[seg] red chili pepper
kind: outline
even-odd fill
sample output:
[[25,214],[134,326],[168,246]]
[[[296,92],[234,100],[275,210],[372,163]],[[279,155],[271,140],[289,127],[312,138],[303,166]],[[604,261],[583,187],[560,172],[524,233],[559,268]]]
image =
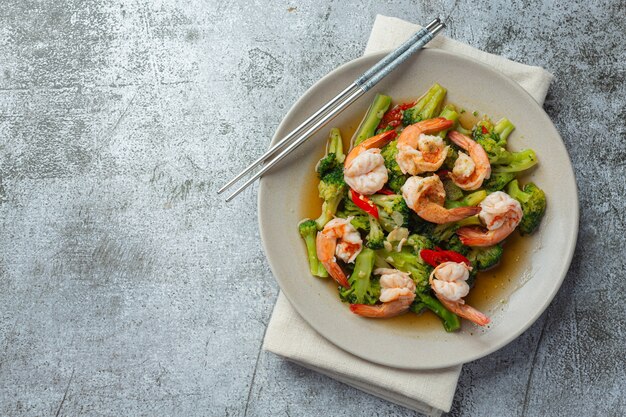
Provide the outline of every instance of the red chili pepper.
[[409,103],[405,103],[395,106],[391,109],[386,112],[378,125],[378,129],[383,129],[389,126],[394,127],[400,126],[403,113],[403,111],[414,106],[415,105],[414,101]]
[[439,248],[434,249],[436,250],[424,249],[420,251],[420,255],[425,262],[434,267],[436,267],[440,264],[445,262],[449,262],[464,263],[469,266],[471,265],[469,260],[466,257],[455,251],[449,250],[442,250]]
[[395,192],[391,190],[386,188],[382,188],[382,189],[376,192],[379,194],[389,195],[393,195],[397,194]]
[[482,130],[483,135],[484,134],[487,134],[488,133],[488,129],[484,126],[481,126]]
[[361,209],[367,213],[373,216],[377,219],[379,219],[379,215],[377,207],[366,197],[360,194],[352,189],[350,189],[350,195],[353,202]]

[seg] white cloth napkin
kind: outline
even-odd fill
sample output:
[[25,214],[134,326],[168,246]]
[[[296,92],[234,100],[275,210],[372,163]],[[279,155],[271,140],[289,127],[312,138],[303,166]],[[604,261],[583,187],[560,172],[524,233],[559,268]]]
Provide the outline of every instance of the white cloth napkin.
[[[315,332],[296,312],[282,293],[280,293],[266,332],[263,348],[280,356],[371,394],[431,416],[438,416],[450,410],[460,372],[461,366],[433,371],[410,371],[387,367],[363,360],[335,346]],[[495,68],[520,84],[538,103],[542,104],[553,76],[542,68],[522,64],[478,50],[470,46],[444,37],[439,36],[429,43],[429,47],[442,49],[471,57]],[[420,27],[416,25],[396,18],[378,15],[365,50],[365,54],[391,49],[398,46]]]

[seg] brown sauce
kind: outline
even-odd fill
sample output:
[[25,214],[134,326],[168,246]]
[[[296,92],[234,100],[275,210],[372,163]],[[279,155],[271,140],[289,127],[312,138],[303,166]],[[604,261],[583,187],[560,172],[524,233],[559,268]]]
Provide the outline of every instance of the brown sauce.
[[[469,294],[465,299],[468,304],[488,314],[489,311],[506,302],[511,293],[519,286],[530,251],[529,239],[523,238],[515,231],[506,241],[504,245],[504,253],[500,264],[493,268],[479,273],[474,285]],[[441,322],[434,313],[427,310],[420,315],[409,313],[395,318],[387,319],[387,323],[399,330],[420,330],[434,328],[441,328]],[[322,202],[318,195],[317,185],[318,180],[314,163],[310,168],[311,177],[310,184],[302,191],[300,209],[301,217],[315,219],[320,215]],[[349,143],[361,120],[362,115],[340,128],[346,152],[349,148]],[[459,121],[464,128],[470,129],[481,119],[480,115],[475,115],[465,108],[465,112],[460,114]],[[336,294],[336,285],[332,279],[328,279],[328,290]],[[326,149],[320,148],[319,157],[314,160],[316,161],[323,157]],[[393,105],[410,101],[406,100],[394,101]],[[461,110],[462,106],[457,106],[457,110]],[[337,296],[337,301],[341,302]]]

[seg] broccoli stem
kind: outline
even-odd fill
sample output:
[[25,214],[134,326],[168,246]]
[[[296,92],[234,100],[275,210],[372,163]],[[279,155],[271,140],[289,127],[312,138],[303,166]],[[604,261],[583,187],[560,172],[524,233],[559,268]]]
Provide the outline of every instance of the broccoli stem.
[[441,319],[445,330],[448,332],[452,332],[457,330],[461,327],[461,322],[458,316],[448,310],[435,298],[425,293],[418,293],[417,296],[424,305]]
[[460,200],[456,201],[445,201],[445,208],[452,208],[470,206],[475,206],[479,204],[483,200],[487,197],[487,193],[484,189],[470,194],[466,196]]
[[353,146],[357,146],[362,142],[370,137],[374,136],[376,129],[383,117],[385,112],[387,111],[391,104],[391,97],[383,94],[376,94],[376,95],[357,131],[354,136],[353,142]]
[[305,242],[311,274],[318,277],[328,277],[328,273],[317,257],[316,244],[317,226],[315,221],[306,219],[299,226],[299,232]]
[[436,114],[441,105],[446,94],[447,90],[440,86],[431,98],[423,109],[420,113],[422,120],[430,119]]
[[317,228],[320,230],[331,220],[336,212],[339,205],[343,197],[343,194],[341,194],[329,200],[325,200],[322,205],[322,211],[320,216],[315,221],[317,224]]
[[416,123],[423,120],[432,118],[440,107],[447,92],[447,90],[440,85],[436,83],[429,89],[424,96],[422,96],[414,106],[404,111],[403,116],[403,124],[408,125]]
[[444,107],[439,116],[445,118],[454,122],[454,125],[449,129],[439,132],[438,134],[441,138],[445,138],[448,131],[454,128],[458,123],[459,115],[454,105],[449,104]]
[[333,153],[336,159],[339,163],[343,163],[345,159],[345,155],[343,151],[343,142],[339,128],[332,128],[330,132],[328,143],[328,147],[327,154]]
[[494,128],[494,132],[498,134],[501,140],[502,141],[506,141],[511,132],[516,128],[507,118],[503,118],[499,121],[498,121]]
[[368,290],[370,287],[370,280],[375,261],[375,252],[368,248],[363,248],[363,249],[356,258],[354,269],[349,279],[350,284],[359,303],[362,303]]

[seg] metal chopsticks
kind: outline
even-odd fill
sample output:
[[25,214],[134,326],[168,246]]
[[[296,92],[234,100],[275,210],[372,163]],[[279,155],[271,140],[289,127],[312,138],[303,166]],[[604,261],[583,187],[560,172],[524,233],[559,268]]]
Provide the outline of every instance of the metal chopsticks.
[[[437,17],[425,27],[417,32],[395,50],[390,53],[361,75],[356,80],[318,110],[295,129],[268,150],[239,174],[219,189],[217,193],[222,193],[254,168],[263,163],[262,168],[258,171],[228,197],[226,198],[227,202],[231,200],[319,130],[326,124],[373,87],[388,74],[426,44],[432,40],[445,26]],[[265,162],[291,141],[293,142],[272,159]]]

